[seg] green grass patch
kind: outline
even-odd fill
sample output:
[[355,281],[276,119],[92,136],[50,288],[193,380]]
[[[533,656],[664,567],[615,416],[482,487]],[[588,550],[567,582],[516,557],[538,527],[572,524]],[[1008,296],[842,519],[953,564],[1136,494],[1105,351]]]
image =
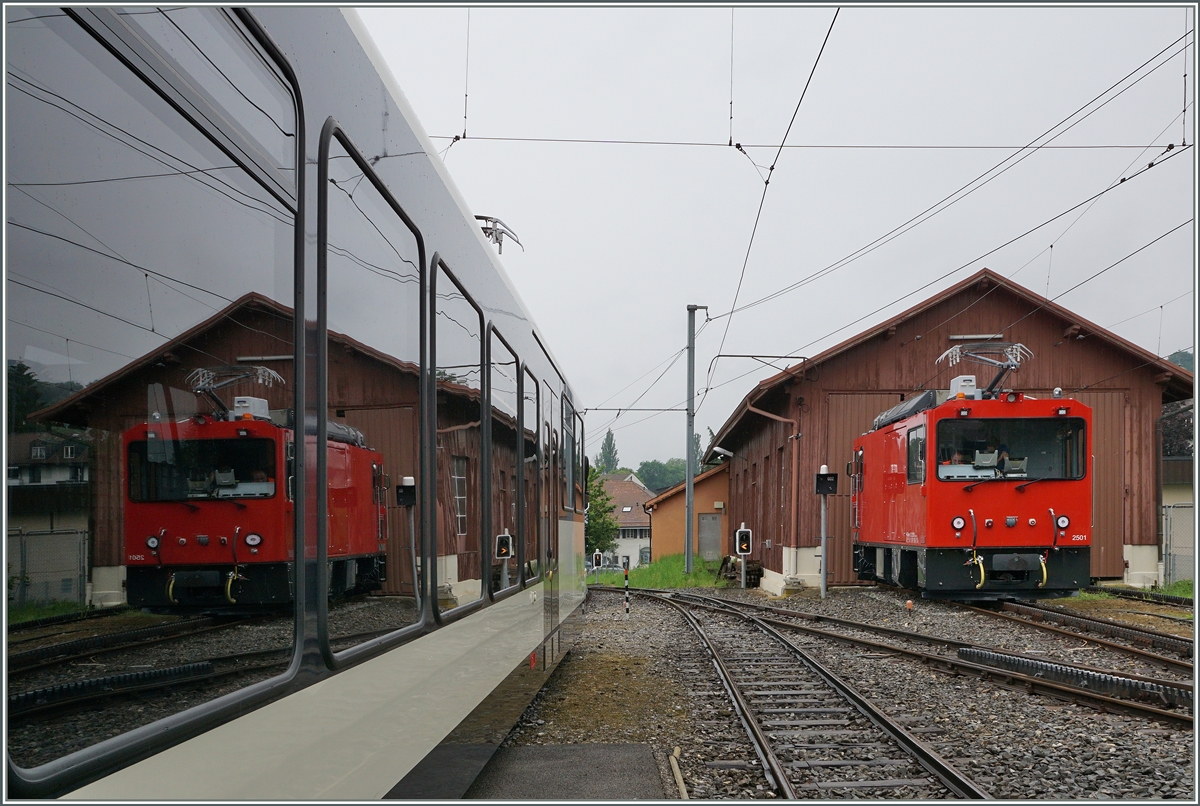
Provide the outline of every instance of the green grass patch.
[[1179,580],[1156,590],[1154,592],[1167,595],[1194,598],[1194,581],[1189,579],[1187,580]]
[[1090,601],[1103,601],[1110,600],[1118,598],[1111,594],[1106,592],[1098,592],[1080,591],[1073,597],[1073,600],[1085,602]]
[[83,612],[87,608],[74,602],[47,602],[29,603],[20,607],[10,602],[7,612],[7,624],[12,625],[27,621],[54,616]]
[[[629,584],[631,588],[670,588],[725,587],[726,581],[717,577],[717,572],[721,565],[720,561],[706,561],[695,557],[693,564],[693,572],[689,575],[684,572],[684,556],[680,554],[662,558],[655,562],[632,569],[629,573]],[[602,571],[599,575],[599,584],[624,586],[624,572]],[[587,583],[596,584],[596,572],[587,573]]]

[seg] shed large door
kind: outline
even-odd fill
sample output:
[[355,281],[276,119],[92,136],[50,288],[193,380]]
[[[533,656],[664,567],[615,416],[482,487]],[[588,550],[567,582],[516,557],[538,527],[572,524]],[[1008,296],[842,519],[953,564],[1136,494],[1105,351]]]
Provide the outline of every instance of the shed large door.
[[702,560],[721,560],[721,514],[699,514],[699,547]]
[[[832,584],[844,584],[857,582],[853,566],[853,551],[851,539],[851,517],[849,480],[844,474],[846,463],[852,459],[853,443],[858,436],[869,430],[876,416],[901,401],[899,395],[894,393],[829,393],[827,404],[828,463],[831,471],[839,473],[838,494],[828,497],[828,560],[827,583]],[[802,482],[801,493],[811,492],[811,482]]]
[[1097,577],[1121,578],[1124,574],[1123,546],[1125,542],[1126,510],[1128,503],[1125,434],[1126,403],[1124,391],[1107,392],[1078,392],[1072,396],[1093,409],[1093,427],[1092,444],[1094,461],[1091,470],[1093,482],[1093,536],[1091,556],[1091,576]]

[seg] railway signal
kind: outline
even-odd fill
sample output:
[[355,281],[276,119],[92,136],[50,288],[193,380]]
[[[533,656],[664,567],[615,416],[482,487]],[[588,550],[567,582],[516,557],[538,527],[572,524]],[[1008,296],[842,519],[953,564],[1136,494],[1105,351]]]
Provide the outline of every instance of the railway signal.
[[744,521],[741,527],[736,533],[736,553],[740,555],[748,555],[752,553],[752,531],[745,527]]
[[512,537],[506,530],[504,533],[496,536],[495,553],[496,560],[506,560],[513,556],[513,548]]

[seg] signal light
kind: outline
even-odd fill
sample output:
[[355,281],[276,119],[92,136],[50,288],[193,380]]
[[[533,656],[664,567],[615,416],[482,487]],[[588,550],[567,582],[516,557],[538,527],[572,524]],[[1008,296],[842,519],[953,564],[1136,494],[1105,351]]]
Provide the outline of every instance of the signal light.
[[507,532],[496,536],[495,555],[495,559],[502,560],[506,560],[513,556],[512,536]]
[[593,568],[597,568],[601,567],[603,559],[603,555],[600,551],[596,551],[593,555],[592,561]]
[[245,538],[246,545],[251,546],[257,546],[261,544],[262,540],[261,535],[257,534],[248,534]]
[[735,532],[736,548],[736,553],[740,555],[748,555],[752,553],[752,531],[749,529],[740,529]]
[[965,528],[965,519],[960,516],[955,516],[952,521],[952,528],[956,530],[961,530]]

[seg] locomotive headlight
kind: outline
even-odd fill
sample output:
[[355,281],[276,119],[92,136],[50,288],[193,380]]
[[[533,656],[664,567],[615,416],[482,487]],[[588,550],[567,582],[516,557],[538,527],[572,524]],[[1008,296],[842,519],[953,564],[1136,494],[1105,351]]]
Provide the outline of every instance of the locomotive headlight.
[[261,535],[254,533],[246,535],[245,542],[247,546],[257,546],[261,544],[262,540]]
[[1069,518],[1065,515],[1059,515],[1056,522],[1058,527],[1061,529],[1065,529],[1069,526],[1070,522]]
[[1009,392],[1006,396],[1006,401],[1011,403],[1012,402],[1016,402],[1018,399],[1017,393],[1013,392]]
[[160,542],[158,537],[154,536],[150,536],[146,538],[146,544],[148,548],[152,549],[156,549],[159,545]]
[[965,528],[965,519],[960,516],[953,518],[952,523],[952,527],[956,530],[961,530]]

